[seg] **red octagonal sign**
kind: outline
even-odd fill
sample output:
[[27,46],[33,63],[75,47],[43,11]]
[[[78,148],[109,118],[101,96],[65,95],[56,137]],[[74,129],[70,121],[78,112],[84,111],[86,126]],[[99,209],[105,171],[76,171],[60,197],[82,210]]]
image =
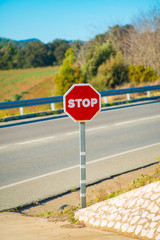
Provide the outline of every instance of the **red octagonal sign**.
[[68,114],[68,116],[72,118],[72,120],[82,122],[91,120],[100,110],[101,108],[101,97],[99,93],[89,84],[74,84],[65,94],[63,97],[64,107],[64,112]]

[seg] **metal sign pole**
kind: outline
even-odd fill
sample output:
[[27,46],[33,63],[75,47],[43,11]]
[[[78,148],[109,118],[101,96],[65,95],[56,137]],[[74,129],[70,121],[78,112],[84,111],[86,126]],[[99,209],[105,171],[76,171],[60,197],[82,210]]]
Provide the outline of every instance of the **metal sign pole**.
[[81,208],[85,208],[86,206],[86,155],[85,132],[85,122],[80,122],[80,152],[80,196],[81,204]]

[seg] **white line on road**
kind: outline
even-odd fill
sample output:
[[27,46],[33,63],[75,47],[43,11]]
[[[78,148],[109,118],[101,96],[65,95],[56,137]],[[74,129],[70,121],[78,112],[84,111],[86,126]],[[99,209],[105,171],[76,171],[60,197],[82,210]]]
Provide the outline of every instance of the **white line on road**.
[[[34,143],[43,142],[49,141],[54,139],[59,136],[58,135],[56,136],[52,136],[44,138],[30,140],[22,142],[10,144],[2,146],[0,146],[0,150],[2,150],[8,147],[19,145],[23,145],[30,144]],[[112,126],[117,126],[133,123],[140,121],[150,120],[152,119],[159,118],[160,116],[160,115],[156,115],[154,116],[148,117],[137,119],[132,120],[123,122],[115,123],[113,125],[109,125]],[[93,128],[86,129],[86,132],[90,132],[103,129],[107,128],[110,126],[108,125],[102,125],[104,126],[100,126]],[[75,132],[71,132],[64,134],[67,136],[78,134],[79,134],[79,131],[73,131]]]
[[[71,167],[70,167],[55,171],[45,174],[24,180],[11,184],[10,184],[0,187],[0,191],[1,190],[18,185],[32,181],[42,178],[47,177],[51,175],[53,175],[66,171],[71,170],[77,168],[81,167],[79,166],[81,165],[75,165]],[[115,154],[94,160],[88,162],[87,165],[93,164],[97,162],[103,161],[108,159],[116,157],[130,153],[142,150],[153,147],[160,145],[160,142],[159,142],[157,143],[156,143],[149,145],[137,148],[130,150]]]
[[39,142],[51,140],[55,138],[55,136],[53,136],[49,137],[43,138],[31,140],[23,142],[17,143],[19,145],[27,144]]
[[157,143],[141,147],[126,151],[120,153],[114,154],[110,156],[108,156],[94,160],[91,161],[87,163],[88,165],[91,164],[105,160],[116,157],[130,153],[146,149],[152,147],[159,145],[160,145],[160,141],[159,143]]
[[0,187],[0,190],[10,187],[11,187],[21,184],[36,180],[41,178],[56,174],[66,171],[79,167],[79,165],[75,165],[75,166],[70,167],[56,171],[45,174],[42,174],[42,175],[31,178],[24,180],[11,184],[4,186]]
[[154,115],[156,116],[147,117],[133,120],[122,122],[113,124],[116,126],[122,125],[130,123],[134,123],[135,122],[148,120],[158,118],[160,117],[160,115]]
[[[101,126],[93,128],[86,129],[86,132],[89,132],[98,130],[103,129],[108,127],[108,125],[103,125],[105,126]],[[66,133],[66,135],[70,135],[79,134],[79,131],[76,131],[72,132]]]
[[102,129],[107,128],[108,128],[108,125],[104,125],[104,126],[95,127],[95,128],[86,129],[86,132],[88,132]]
[[22,142],[15,143],[2,146],[0,146],[0,150],[2,150],[6,148],[18,145],[23,145],[35,143],[44,142],[49,141],[55,139],[55,136],[51,136],[49,137],[43,138],[30,140]]
[[79,131],[73,131],[75,132],[71,132],[64,134],[66,135],[70,135],[79,134]]
[[0,150],[3,149],[7,148],[8,146],[6,144],[5,146],[1,146],[0,149]]

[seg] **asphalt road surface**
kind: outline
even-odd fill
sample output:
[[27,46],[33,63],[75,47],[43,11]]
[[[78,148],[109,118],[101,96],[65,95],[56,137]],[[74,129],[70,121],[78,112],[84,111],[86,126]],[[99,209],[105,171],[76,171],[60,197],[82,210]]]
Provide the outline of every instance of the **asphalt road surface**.
[[[66,192],[74,188],[78,188],[80,184],[79,155],[79,124],[66,117],[55,118],[51,116],[35,119],[21,120],[0,124],[0,210],[8,209],[26,205],[35,202]],[[87,163],[87,184],[93,183],[111,176],[142,167],[156,162],[158,157],[160,158],[160,100],[152,101],[107,108],[103,109],[93,120],[86,123],[86,141]]]

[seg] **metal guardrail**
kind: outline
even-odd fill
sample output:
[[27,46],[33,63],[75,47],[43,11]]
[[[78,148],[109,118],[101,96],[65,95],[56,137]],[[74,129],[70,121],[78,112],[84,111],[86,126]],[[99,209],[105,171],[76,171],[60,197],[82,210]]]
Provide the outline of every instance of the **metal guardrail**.
[[39,105],[47,104],[51,103],[55,103],[62,102],[63,100],[63,96],[58,96],[54,97],[40,98],[34,99],[22,100],[6,102],[0,102],[0,110],[15,108],[24,107]]
[[[0,102],[0,110],[2,110],[14,108],[20,108],[20,115],[22,115],[24,114],[23,107],[27,107],[31,106],[47,104],[51,104],[51,110],[54,111],[55,111],[55,103],[63,102],[63,96],[57,96],[53,97],[41,98],[33,99],[23,100],[7,102]],[[156,90],[160,90],[160,85],[151,85],[153,86],[148,86],[132,88],[121,89],[111,90],[101,91],[99,92],[104,99],[104,103],[107,104],[107,96],[112,96],[125,94],[127,95],[127,99],[128,101],[131,100],[130,95],[132,93],[148,92],[147,93],[147,97],[149,100],[150,96],[150,91]]]
[[127,98],[128,102],[129,101],[131,100],[130,95],[130,94],[134,93],[147,92],[147,98],[151,98],[150,91],[156,90],[160,90],[160,85],[153,85],[151,86],[137,87],[133,88],[119,89],[114,90],[100,91],[101,97],[104,97],[104,101],[106,105],[107,103],[107,96],[112,96],[126,94]]

